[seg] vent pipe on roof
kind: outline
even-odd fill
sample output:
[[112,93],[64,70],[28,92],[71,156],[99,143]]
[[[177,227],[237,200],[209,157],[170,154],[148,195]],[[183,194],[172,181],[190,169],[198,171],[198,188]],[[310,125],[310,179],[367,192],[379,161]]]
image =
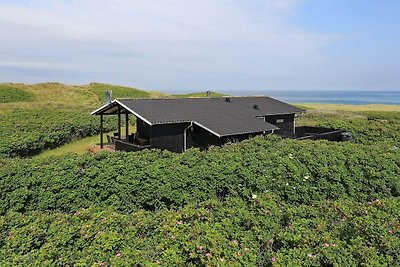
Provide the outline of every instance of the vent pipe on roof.
[[107,90],[105,93],[105,102],[106,104],[110,104],[112,100],[112,90]]
[[254,105],[253,108],[257,110],[259,109],[259,106],[258,105]]

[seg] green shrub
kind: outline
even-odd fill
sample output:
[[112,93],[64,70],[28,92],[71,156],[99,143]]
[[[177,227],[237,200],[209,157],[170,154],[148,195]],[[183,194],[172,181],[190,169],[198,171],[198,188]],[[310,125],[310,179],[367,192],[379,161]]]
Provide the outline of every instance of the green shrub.
[[400,112],[360,112],[356,113],[342,112],[322,113],[317,111],[311,111],[299,117],[298,124],[301,125],[315,125],[321,127],[340,129],[346,130],[351,132],[354,138],[354,143],[365,144],[375,144],[380,143],[400,146]]
[[132,214],[123,214],[109,208],[102,210],[96,208],[80,209],[71,214],[34,212],[22,214],[12,212],[0,217],[0,266],[7,266],[164,266],[399,266],[398,258],[400,254],[400,205],[398,199],[390,198],[375,201],[371,203],[358,203],[351,200],[327,201],[317,202],[312,206],[295,206],[286,204],[274,195],[267,193],[245,200],[235,197],[229,197],[223,202],[211,200],[194,205],[188,205],[177,211],[165,211],[151,212],[139,211]]
[[[34,155],[45,149],[54,148],[75,139],[98,134],[100,129],[98,117],[91,116],[88,110],[68,110],[60,109],[56,110],[44,109],[37,110],[33,109],[31,110],[16,110],[0,117],[0,157],[25,157]],[[117,126],[114,118],[110,119],[106,118],[104,128],[105,131],[111,131]]]
[[23,212],[37,210],[56,210],[70,212],[83,207],[98,206],[105,207],[111,205],[118,210],[129,212],[140,209],[155,210],[162,208],[177,208],[188,203],[201,201],[216,197],[222,200],[227,196],[239,196],[245,199],[254,193],[270,191],[289,203],[310,204],[320,200],[333,199],[346,196],[358,201],[366,201],[378,198],[400,195],[400,151],[385,146],[364,146],[348,143],[318,142],[302,142],[270,136],[266,138],[256,138],[221,148],[211,148],[207,153],[192,149],[182,155],[169,152],[156,150],[145,151],[138,153],[103,153],[98,155],[53,157],[42,160],[4,160],[0,172],[0,190],[4,195],[0,200],[0,213],[3,214],[10,210]]
[[16,87],[8,85],[2,84],[0,84],[0,103],[19,102],[27,101],[31,101],[33,97],[33,94],[31,93]]

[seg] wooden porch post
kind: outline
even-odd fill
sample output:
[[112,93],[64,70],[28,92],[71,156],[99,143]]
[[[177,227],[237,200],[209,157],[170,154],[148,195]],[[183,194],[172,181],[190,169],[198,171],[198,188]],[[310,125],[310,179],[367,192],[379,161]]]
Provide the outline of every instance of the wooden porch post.
[[100,117],[100,148],[103,148],[103,142],[104,144],[103,139],[103,114],[101,114]]
[[125,118],[126,130],[126,134],[125,132],[126,136],[126,140],[128,141],[129,131],[129,116],[128,111],[126,111]]
[[119,105],[118,108],[118,139],[121,139],[121,109]]

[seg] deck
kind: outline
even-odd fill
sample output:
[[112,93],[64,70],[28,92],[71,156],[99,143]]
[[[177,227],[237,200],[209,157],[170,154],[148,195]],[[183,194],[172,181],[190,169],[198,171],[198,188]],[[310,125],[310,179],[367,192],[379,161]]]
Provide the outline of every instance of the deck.
[[352,140],[352,134],[344,130],[333,129],[329,128],[318,127],[306,126],[300,126],[295,128],[295,133],[276,133],[285,138],[290,138],[300,140],[321,140],[338,141],[336,142],[344,141],[348,141]]
[[128,136],[128,138],[121,136],[121,138],[116,137],[117,133],[113,136],[107,135],[107,142],[108,140],[107,146],[114,149],[116,151],[121,151],[132,152],[139,151],[145,149],[150,149],[151,147],[148,140],[135,137],[136,135],[137,134],[132,134]]

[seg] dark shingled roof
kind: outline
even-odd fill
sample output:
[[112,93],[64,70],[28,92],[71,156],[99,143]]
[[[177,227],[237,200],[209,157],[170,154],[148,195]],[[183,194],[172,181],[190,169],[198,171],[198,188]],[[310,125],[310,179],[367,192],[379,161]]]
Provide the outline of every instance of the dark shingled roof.
[[223,136],[247,133],[269,131],[279,129],[279,128],[262,120],[256,118],[270,115],[289,114],[303,112],[303,110],[272,98],[268,97],[217,97],[213,98],[196,98],[150,99],[116,99],[110,104],[104,106],[93,112],[94,115],[107,114],[116,114],[118,104],[150,124],[158,124],[188,122],[192,122],[212,132],[218,136]]

